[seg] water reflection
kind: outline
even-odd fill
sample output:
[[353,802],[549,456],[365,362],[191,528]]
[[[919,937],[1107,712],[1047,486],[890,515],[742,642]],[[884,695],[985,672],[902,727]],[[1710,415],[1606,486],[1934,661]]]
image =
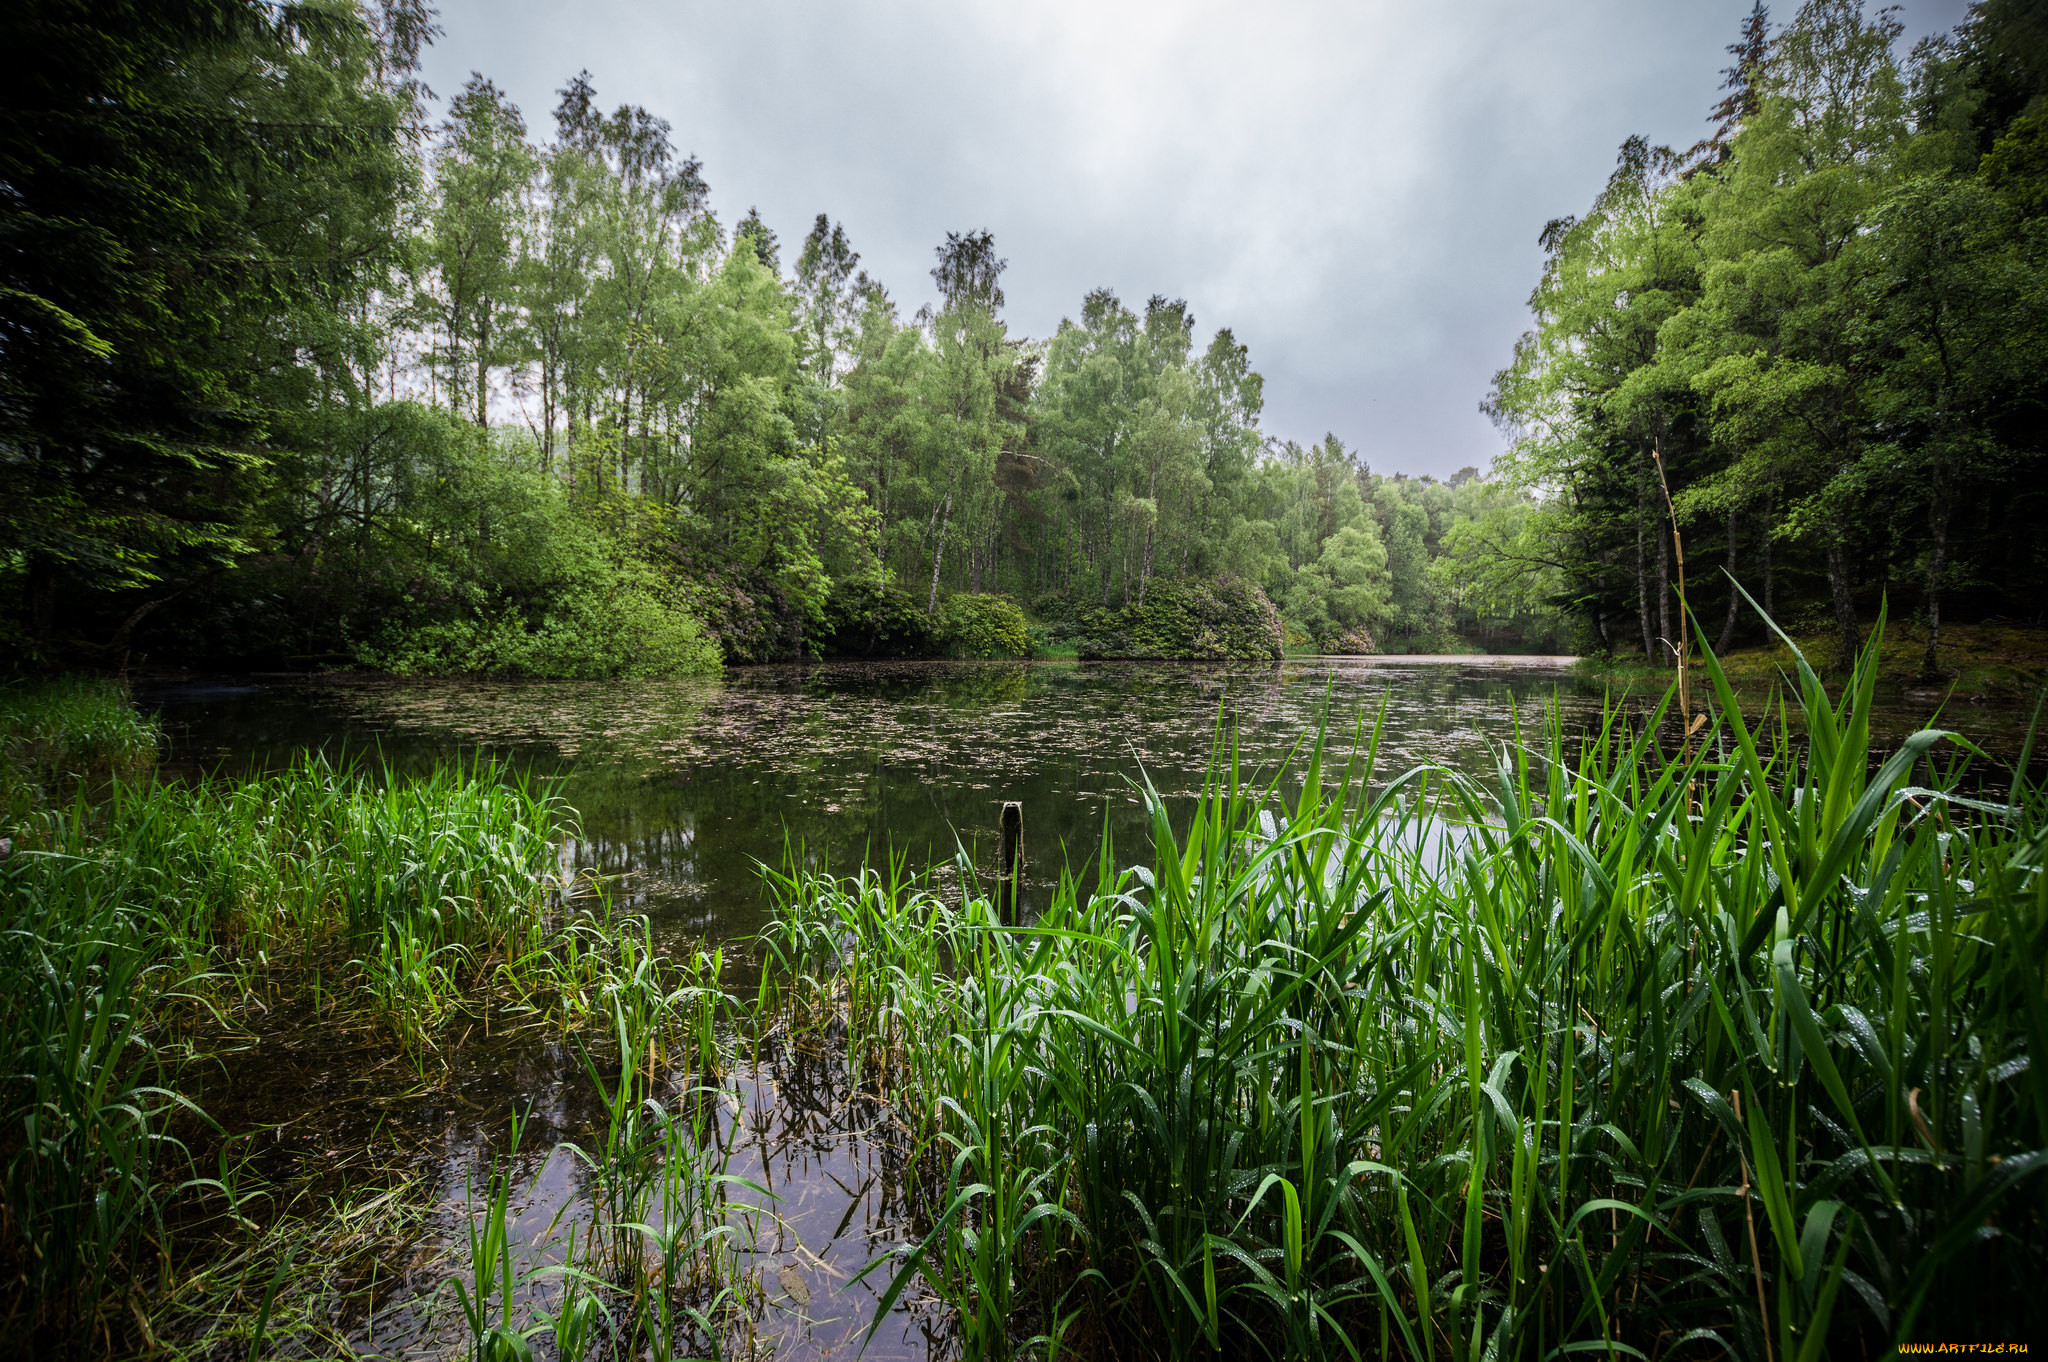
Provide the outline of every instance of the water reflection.
[[765,909],[755,862],[777,863],[797,845],[814,861],[847,868],[894,851],[921,863],[966,849],[987,858],[1001,801],[1022,800],[1027,820],[1026,907],[1046,893],[1065,863],[1090,861],[1106,828],[1121,845],[1136,846],[1145,832],[1134,782],[1148,778],[1165,794],[1182,798],[1198,788],[1218,732],[1233,734],[1246,776],[1269,777],[1325,714],[1331,715],[1330,756],[1350,760],[1359,731],[1385,715],[1379,770],[1390,773],[1427,760],[1469,765],[1554,700],[1576,716],[1597,713],[1600,698],[1556,664],[1482,661],[1446,665],[1350,660],[1244,668],[1147,664],[841,664],[743,669],[719,679],[623,683],[333,683],[163,690],[142,698],[160,708],[183,766],[275,764],[303,747],[376,752],[404,770],[477,746],[513,758],[557,787],[580,815],[579,860],[616,878],[623,902],[651,914],[664,934],[728,937],[756,931]]
[[[404,770],[478,746],[509,757],[556,785],[581,816],[580,861],[615,877],[623,903],[652,915],[663,935],[729,937],[756,931],[765,909],[755,862],[779,863],[788,846],[838,868],[899,851],[918,864],[966,849],[987,860],[1002,800],[1024,801],[1027,845],[1025,905],[1043,897],[1066,861],[1088,863],[1106,829],[1122,846],[1138,846],[1145,832],[1133,781],[1149,778],[1164,794],[1183,797],[1199,786],[1217,734],[1233,735],[1247,776],[1270,775],[1327,714],[1331,759],[1353,758],[1360,725],[1382,724],[1377,768],[1383,778],[1425,761],[1480,770],[1501,741],[1540,725],[1554,703],[1573,727],[1597,721],[1603,696],[1552,659],[1305,659],[1265,667],[1155,664],[843,663],[736,670],[721,678],[659,682],[549,683],[378,682],[175,688],[142,695],[162,712],[184,766],[273,764],[304,746],[375,751]],[[1945,718],[1997,751],[2017,751],[2024,714],[1966,709]],[[1877,717],[1892,740],[1922,722],[1928,709],[1893,698]]]

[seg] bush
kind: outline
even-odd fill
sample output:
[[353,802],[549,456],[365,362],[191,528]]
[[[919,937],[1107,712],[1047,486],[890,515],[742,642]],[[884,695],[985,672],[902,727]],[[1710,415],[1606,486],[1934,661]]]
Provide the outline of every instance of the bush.
[[827,603],[821,641],[823,652],[836,656],[866,658],[900,658],[937,656],[943,649],[940,635],[914,595],[895,586],[884,586],[871,581],[848,581],[835,584]]
[[1120,608],[1079,608],[1068,611],[1066,625],[1083,659],[1161,659],[1278,661],[1284,654],[1284,635],[1279,611],[1256,585],[1238,577],[1226,576],[1207,582],[1154,581],[1149,585],[1143,606],[1133,604]]
[[1322,642],[1322,650],[1325,654],[1351,656],[1378,654],[1380,649],[1369,629],[1362,624]]
[[1029,657],[1033,647],[1029,623],[1021,608],[1006,596],[987,594],[960,594],[947,599],[940,614],[939,626],[946,651],[952,656],[977,659]]
[[358,656],[366,664],[409,676],[473,672],[516,677],[579,679],[669,676],[714,673],[720,668],[720,651],[672,586],[648,565],[634,560],[615,561],[595,551],[527,608],[484,600],[453,618],[387,630],[384,646],[365,647]]
[[956,594],[943,602],[936,617],[927,615],[916,593],[870,581],[836,583],[826,606],[820,651],[835,656],[865,658],[919,658],[945,656],[974,659],[1029,658],[1034,650],[1034,630],[1021,608],[1007,596],[977,593]]

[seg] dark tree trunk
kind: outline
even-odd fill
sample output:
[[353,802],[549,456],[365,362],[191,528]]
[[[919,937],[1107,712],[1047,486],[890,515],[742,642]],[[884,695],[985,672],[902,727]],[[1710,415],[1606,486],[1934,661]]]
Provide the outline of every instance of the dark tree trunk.
[[1725,654],[1733,641],[1738,621],[1741,597],[1736,588],[1735,572],[1737,561],[1737,514],[1731,510],[1727,522],[1727,545],[1728,605],[1723,629],[1714,646],[1715,654]]
[[27,630],[30,638],[46,653],[50,642],[54,621],[55,596],[58,583],[58,569],[55,560],[42,553],[31,553],[29,557],[25,597]]
[[1637,597],[1637,611],[1641,627],[1644,656],[1647,662],[1656,657],[1648,601],[1647,564],[1645,542],[1645,500],[1639,491],[1636,533],[1635,566]]
[[940,578],[940,572],[947,531],[950,521],[951,495],[949,491],[944,502],[944,512],[938,529],[937,540],[934,550],[931,581],[928,599],[927,615],[934,615],[936,610],[936,599]]
[[1937,460],[1930,504],[1930,548],[1927,573],[1926,604],[1928,619],[1928,636],[1922,663],[1922,674],[1931,679],[1939,674],[1938,657],[1941,623],[1942,592],[1947,553],[1947,533],[1950,516],[1949,498],[1942,464]]
[[1658,565],[1658,618],[1659,640],[1664,650],[1670,653],[1672,666],[1678,666],[1679,659],[1676,645],[1672,642],[1673,632],[1671,618],[1671,543],[1661,532],[1658,537],[1659,546]]
[[488,429],[488,378],[487,353],[489,330],[489,317],[487,311],[480,326],[476,373],[476,425]]
[[1764,613],[1774,621],[1776,617],[1774,589],[1773,534],[1775,521],[1774,514],[1774,498],[1767,499],[1762,541],[1762,550],[1764,577]]
[[1845,670],[1853,666],[1860,641],[1859,630],[1855,611],[1846,545],[1838,533],[1830,537],[1827,549],[1827,566],[1838,640],[1838,665]]

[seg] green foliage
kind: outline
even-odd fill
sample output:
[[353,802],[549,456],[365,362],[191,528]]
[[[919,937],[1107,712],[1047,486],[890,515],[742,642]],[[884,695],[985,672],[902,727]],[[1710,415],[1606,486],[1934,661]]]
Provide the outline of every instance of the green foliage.
[[1561,542],[1566,519],[1556,504],[1539,504],[1502,482],[1469,479],[1454,488],[1460,514],[1450,518],[1429,567],[1436,593],[1461,633],[1461,648],[1474,634],[1483,647],[1504,636],[1506,645],[1493,651],[1573,652],[1573,621],[1562,601],[1566,579],[1560,568],[1570,550]]
[[[1386,779],[1370,752],[1345,772],[1305,765],[1253,783],[1222,746],[1191,810],[1140,786],[1153,818],[1149,856],[1127,863],[1103,847],[1092,894],[1067,876],[1035,923],[1000,922],[987,899],[900,875],[839,879],[795,866],[771,878],[781,903],[768,941],[787,976],[788,1023],[836,1036],[918,1138],[917,1236],[873,1267],[895,1275],[881,1315],[916,1275],[957,1311],[968,1355],[1004,1358],[1047,1342],[1017,1337],[1018,1319],[1115,1356],[1434,1357],[1650,1352],[1674,1334],[1738,1359],[1881,1355],[1893,1341],[2039,1334],[2048,1110],[2028,1060],[2044,1041],[2037,962],[2048,943],[2042,790],[2019,774],[2004,795],[1980,799],[1930,729],[1878,763],[1867,726],[1878,661],[1873,647],[1838,705],[1800,660],[1800,717],[1750,729],[1717,679],[1720,707],[1679,752],[1657,744],[1673,695],[1641,730],[1617,713],[1591,735],[1552,725],[1484,781],[1427,766]],[[976,883],[964,859],[948,885]]]
[[[722,227],[699,162],[678,154],[667,121],[636,105],[605,112],[587,72],[566,83],[549,128],[537,128],[485,74],[472,75],[425,139],[398,136],[427,118],[418,60],[438,28],[418,0],[271,9],[246,0],[187,0],[93,19],[42,3],[11,17],[38,73],[0,112],[17,124],[7,176],[29,241],[87,222],[90,233],[22,253],[8,290],[10,459],[0,484],[0,643],[42,670],[65,661],[119,667],[134,653],[217,666],[301,667],[364,662],[410,671],[582,676],[671,673],[705,665],[690,618],[730,662],[934,647],[892,605],[878,621],[849,583],[894,582],[939,623],[946,596],[1061,594],[1116,610],[1151,600],[1153,583],[1243,578],[1288,609],[1294,633],[1330,648],[1428,645],[1467,625],[1428,567],[1464,509],[1432,480],[1377,477],[1338,442],[1274,445],[1259,428],[1264,381],[1227,326],[1202,342],[1185,302],[1154,296],[1137,309],[1098,289],[1042,343],[1013,336],[1003,317],[1002,261],[988,232],[948,232],[931,274],[940,299],[905,316],[827,214],[819,216],[786,278],[776,231],[754,211]],[[1182,623],[1143,626],[1118,648],[1184,648]],[[1259,644],[1199,643],[1220,656]],[[970,651],[1017,647],[977,636]]]
[[0,781],[8,788],[7,802],[39,802],[47,794],[146,775],[156,763],[162,734],[154,720],[136,712],[122,683],[98,678],[56,678],[0,684]]
[[[1206,582],[1161,581],[1153,585],[1143,602],[1116,609],[1097,607],[1069,608],[1062,624],[1083,659],[1178,659],[1258,661],[1278,660],[1284,653],[1284,636],[1279,612],[1256,585],[1234,576]],[[1042,608],[1059,610],[1050,600]]]
[[1375,652],[1369,625],[1388,617],[1391,602],[1388,591],[1387,553],[1370,518],[1363,518],[1331,535],[1314,563],[1303,566],[1287,598],[1287,620],[1310,638],[1322,652]]
[[[1542,236],[1550,259],[1531,301],[1537,323],[1497,378],[1490,409],[1516,437],[1509,478],[1545,494],[1544,549],[1495,529],[1484,538],[1562,578],[1555,596],[1610,653],[1640,645],[1643,657],[1672,665],[1681,617],[1668,492],[1694,561],[1691,608],[1725,608],[1719,646],[1732,643],[1740,614],[1731,575],[1758,589],[1775,610],[1778,583],[1830,614],[1836,665],[1846,668],[1881,587],[1916,589],[1931,625],[1922,670],[1937,673],[1944,603],[1982,614],[2022,612],[2047,578],[2035,546],[2043,443],[2038,419],[2048,331],[2038,180],[2041,66],[2021,57],[2038,25],[2004,4],[1977,6],[1957,34],[1924,42],[1901,64],[1896,16],[1847,0],[1810,0],[1775,35],[1753,14],[1716,139],[1684,154],[1629,138],[1609,183],[1584,217],[1555,220]],[[1724,573],[1698,570],[1703,540]],[[1495,574],[1459,570],[1471,585]]]
[[1980,174],[1985,185],[2005,195],[2013,210],[2035,220],[2048,214],[2048,96],[2037,96],[1984,156]]
[[26,1284],[30,1328],[53,1346],[111,1327],[124,1331],[132,1296],[168,1279],[176,1220],[208,1193],[233,1195],[221,1182],[203,1178],[180,1134],[207,1124],[176,1090],[180,1062],[168,1042],[182,1024],[255,994],[265,974],[291,960],[348,960],[340,973],[370,1012],[415,1056],[438,1026],[464,1007],[459,988],[494,956],[524,962],[513,974],[530,980],[546,944],[561,931],[557,836],[568,821],[561,807],[488,766],[445,768],[418,782],[381,784],[310,757],[278,775],[250,782],[114,782],[101,805],[79,800],[55,810],[17,811],[0,871],[0,991],[11,1001],[0,1013],[0,1146],[9,1211],[0,1248],[9,1278]]
[[1019,658],[1031,656],[1032,644],[1029,624],[1021,608],[1009,598],[996,595],[963,593],[946,599],[939,625],[946,650],[953,656],[974,659]]
[[824,638],[826,651],[831,655],[863,658],[936,656],[941,650],[940,636],[919,599],[895,586],[881,586],[865,579],[836,584],[827,606]]
[[594,679],[613,677],[655,677],[715,673],[720,667],[719,650],[668,582],[647,565],[593,554],[585,558],[567,553],[556,578],[545,584],[526,610],[508,609],[467,619],[461,615],[388,630],[389,645],[368,644],[359,655],[363,663],[405,675],[488,674],[515,677]]
[[[261,544],[268,528],[254,512],[268,458],[268,414],[304,405],[313,389],[341,385],[365,347],[358,308],[393,259],[398,204],[411,185],[398,130],[414,111],[411,78],[425,26],[400,23],[380,42],[353,8],[260,5],[251,0],[156,0],[83,7],[60,0],[29,0],[6,7],[0,42],[19,65],[0,95],[0,177],[8,186],[6,265],[0,281],[0,327],[10,337],[1,356],[0,581],[14,596],[20,641],[48,666],[69,644],[54,631],[82,602],[122,597],[105,626],[118,661],[133,611],[162,603]],[[296,351],[319,356],[320,370],[272,361]]]
[[[434,16],[415,0],[270,11],[247,0],[188,0],[98,28],[68,13],[22,26],[82,99],[181,116],[134,121],[135,139],[45,136],[43,94],[21,96],[25,223],[95,222],[90,276],[187,240],[266,264],[196,287],[192,271],[116,279],[137,292],[104,307],[61,251],[28,254],[8,377],[23,417],[0,518],[0,641],[44,669],[65,657],[120,665],[132,652],[217,666],[299,667],[364,662],[404,671],[576,676],[673,673],[706,665],[697,629],[731,662],[788,660],[832,651],[918,653],[949,647],[944,598],[1057,593],[1119,609],[1152,600],[1152,584],[1243,578],[1295,613],[1294,632],[1333,648],[1438,639],[1454,621],[1427,568],[1456,509],[1431,481],[1376,478],[1336,441],[1275,448],[1258,429],[1264,383],[1228,327],[1201,343],[1186,303],[1153,296],[1138,310],[1099,289],[1042,344],[1013,336],[1002,316],[1004,262],[987,231],[950,232],[934,254],[938,301],[905,317],[828,214],[819,216],[786,278],[776,232],[755,211],[722,228],[698,161],[678,155],[666,121],[635,105],[605,112],[587,72],[571,79],[542,131],[483,73],[463,84],[426,140],[394,136],[427,116],[416,71]],[[1206,623],[1132,618],[1117,648],[1263,655],[1260,642],[1201,640]],[[959,625],[969,654],[1021,649],[1014,622]],[[920,603],[925,625],[862,592],[891,582]],[[110,182],[158,185],[134,203],[105,197]],[[267,221],[250,220],[244,186],[260,185]],[[263,131],[228,131],[253,108]]]
[[326,492],[294,506],[309,534],[300,552],[253,564],[217,605],[223,620],[190,646],[246,656],[264,646],[249,633],[269,629],[272,648],[415,674],[481,673],[543,677],[662,676],[717,670],[718,644],[706,636],[685,585],[659,566],[669,527],[661,510],[623,497],[577,490],[533,468],[530,445],[493,439],[451,414],[404,402],[330,414],[307,427],[324,453],[304,455],[301,464]]
[[723,658],[730,663],[763,663],[787,661],[806,655],[810,619],[802,601],[792,600],[772,577],[712,569],[692,571],[683,588],[692,610],[702,619],[707,634],[714,639]]

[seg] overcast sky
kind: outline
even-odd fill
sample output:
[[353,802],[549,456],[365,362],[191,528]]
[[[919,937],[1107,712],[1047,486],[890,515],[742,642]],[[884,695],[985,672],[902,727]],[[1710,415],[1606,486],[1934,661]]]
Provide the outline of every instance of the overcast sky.
[[[1476,407],[1525,324],[1544,221],[1585,208],[1630,133],[1682,147],[1699,139],[1748,0],[1437,0],[1433,3],[1164,4],[1113,0],[818,2],[811,0],[440,0],[446,34],[428,54],[427,78],[445,100],[477,69],[520,103],[536,141],[551,135],[556,89],[588,67],[604,108],[636,102],[672,122],[679,152],[701,156],[714,207],[728,227],[754,205],[782,239],[787,267],[817,212],[843,222],[866,267],[909,312],[932,295],[933,248],[948,230],[990,229],[1003,256],[1011,333],[1047,336],[1092,287],[1109,286],[1136,309],[1154,292],[1188,300],[1203,344],[1216,326],[1231,326],[1266,380],[1265,429],[1306,443],[1332,430],[1380,471],[1443,474],[1492,459],[1503,441]],[[1967,0],[1909,0],[1903,11],[1909,40],[1959,23]]]

